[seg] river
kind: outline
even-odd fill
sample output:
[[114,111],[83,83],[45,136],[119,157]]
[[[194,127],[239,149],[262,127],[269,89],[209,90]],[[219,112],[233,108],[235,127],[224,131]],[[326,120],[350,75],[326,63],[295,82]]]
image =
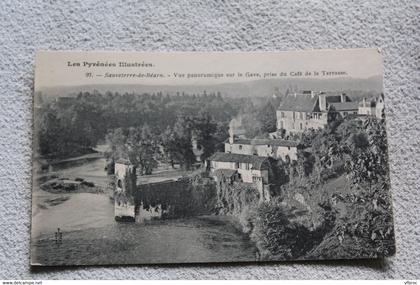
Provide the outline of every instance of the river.
[[[187,218],[166,220],[152,220],[143,224],[133,223],[118,223],[114,221],[113,204],[106,194],[81,193],[65,194],[53,194],[37,189],[33,196],[34,202],[31,252],[32,256],[32,264],[55,265],[134,264],[167,263],[187,263],[245,261],[255,261],[257,250],[253,242],[240,229],[240,225],[234,218],[226,216],[203,216]],[[106,181],[106,175],[103,169],[105,162],[102,158],[85,160],[81,163],[66,163],[53,170],[60,176],[80,177],[93,180],[100,185]],[[57,243],[55,239],[55,233],[58,227],[62,233],[62,241]],[[54,204],[50,201],[59,201]]]

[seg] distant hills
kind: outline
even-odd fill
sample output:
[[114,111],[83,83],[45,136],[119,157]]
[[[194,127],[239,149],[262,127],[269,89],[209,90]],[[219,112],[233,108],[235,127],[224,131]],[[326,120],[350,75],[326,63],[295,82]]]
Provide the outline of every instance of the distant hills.
[[383,88],[382,76],[374,76],[365,79],[346,77],[335,78],[331,79],[293,78],[266,79],[244,82],[226,83],[207,85],[143,85],[137,84],[113,85],[109,84],[73,86],[60,86],[43,88],[35,91],[41,92],[43,97],[68,97],[75,96],[80,92],[90,92],[97,91],[103,93],[108,91],[122,94],[127,93],[136,93],[136,94],[161,92],[164,94],[175,95],[184,92],[188,94],[201,94],[205,91],[208,93],[215,93],[220,92],[222,96],[235,97],[264,97],[271,96],[276,89],[280,94],[284,94],[288,89],[292,92],[299,90],[329,91],[333,92],[358,91],[357,93],[370,93],[377,94],[382,92]]

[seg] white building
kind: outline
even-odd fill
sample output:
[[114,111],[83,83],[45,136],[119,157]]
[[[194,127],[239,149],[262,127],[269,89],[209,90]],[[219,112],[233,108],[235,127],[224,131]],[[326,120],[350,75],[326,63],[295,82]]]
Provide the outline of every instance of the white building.
[[340,103],[330,103],[330,106],[332,106],[336,112],[337,111],[343,118],[349,115],[357,115],[358,113],[358,102],[344,102]]
[[216,182],[222,182],[218,179],[223,179],[229,182],[235,181],[235,180],[246,183],[251,183],[255,185],[260,194],[260,200],[269,200],[270,198],[268,183],[269,185],[269,179],[270,163],[268,158],[252,155],[217,152],[208,159],[207,164],[211,174],[214,178]]
[[328,115],[329,111],[332,107],[342,115],[357,114],[358,110],[357,104],[353,102],[344,94],[335,95],[323,93],[316,93],[313,91],[303,91],[303,93],[290,95],[284,98],[280,104],[276,113],[277,119],[277,126],[278,132],[271,134],[274,137],[284,129],[287,133],[301,133],[307,129],[320,129],[325,127],[328,123],[330,119]]
[[228,142],[225,142],[225,153],[230,153],[251,155],[255,155],[265,157],[272,157],[276,159],[280,159],[280,158],[284,161],[293,160],[297,160],[297,154],[298,142],[290,140],[276,139],[237,139],[230,137]]
[[217,152],[209,158],[210,165],[210,173],[218,169],[228,169],[237,171],[242,181],[248,183],[252,183],[258,181],[268,184],[268,174],[270,165],[267,157],[262,157],[253,155],[249,155]]
[[367,100],[366,98],[363,98],[358,107],[358,115],[374,116],[378,118],[383,118],[384,114],[385,105],[384,104],[384,97],[382,93],[379,97],[372,99]]

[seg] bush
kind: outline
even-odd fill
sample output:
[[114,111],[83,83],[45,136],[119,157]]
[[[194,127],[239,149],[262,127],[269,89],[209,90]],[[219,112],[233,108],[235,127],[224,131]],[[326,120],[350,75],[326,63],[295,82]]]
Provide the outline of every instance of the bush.
[[95,185],[93,182],[83,181],[82,180],[81,185],[83,185],[89,187],[94,187]]
[[73,191],[77,189],[76,185],[72,184],[64,184],[64,190],[67,191]]
[[284,260],[295,259],[302,255],[307,249],[307,247],[311,234],[310,230],[304,226],[290,219],[291,214],[291,210],[275,201],[273,202],[263,203],[258,207],[254,223],[254,229],[251,237],[256,241],[257,245],[260,250],[261,257],[264,259],[280,259]]
[[303,258],[309,251],[322,242],[324,238],[331,230],[334,226],[336,213],[332,209],[329,203],[318,204],[319,206],[322,222],[315,228],[312,221],[313,216],[305,214],[306,210],[300,207],[295,207],[288,204],[281,203],[279,199],[275,199],[271,201],[259,205],[254,218],[254,228],[251,237],[256,243],[263,260],[287,260]]

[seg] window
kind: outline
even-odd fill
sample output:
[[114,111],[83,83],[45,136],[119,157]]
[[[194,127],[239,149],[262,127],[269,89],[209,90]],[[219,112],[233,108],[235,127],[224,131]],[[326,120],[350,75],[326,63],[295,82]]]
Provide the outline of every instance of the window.
[[245,169],[248,170],[249,170],[249,163],[245,163]]
[[285,117],[285,113],[283,112],[281,112],[281,118],[284,118]]
[[242,150],[242,145],[239,145],[239,150]]
[[299,115],[299,117],[302,121],[303,119],[303,112],[300,112]]
[[239,169],[239,162],[236,162],[235,164],[235,168],[238,169]]
[[302,131],[303,127],[302,123],[300,123],[300,124],[300,128]]
[[122,188],[122,183],[121,179],[118,179],[117,184],[118,187],[121,188]]
[[347,116],[348,114],[348,112],[344,112],[344,116]]

